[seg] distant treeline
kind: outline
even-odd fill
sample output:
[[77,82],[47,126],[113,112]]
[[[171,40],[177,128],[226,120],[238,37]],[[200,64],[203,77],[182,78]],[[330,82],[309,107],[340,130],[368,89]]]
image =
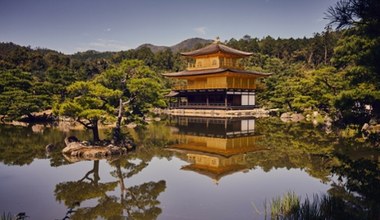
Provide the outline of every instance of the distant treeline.
[[[101,52],[90,50],[83,52],[79,52],[72,55],[67,55],[53,50],[20,46],[13,43],[0,43],[0,70],[17,69],[33,73],[43,73],[50,70],[69,70],[74,72],[78,77],[89,78],[103,71],[111,65],[119,63],[125,59],[134,59],[143,60],[146,65],[155,70],[160,72],[165,71],[176,71],[184,69],[186,65],[186,60],[177,53],[173,53],[169,48],[163,49],[155,53],[148,47],[142,47],[126,51],[114,52]],[[341,34],[333,31],[329,28],[324,32],[315,34],[314,37],[310,38],[284,39],[280,38],[275,39],[269,36],[262,39],[254,38],[247,35],[238,40],[233,38],[224,42],[226,44],[234,48],[241,50],[269,56],[281,59],[288,62],[305,62],[312,67],[329,63],[333,53],[333,50]],[[188,47],[179,52],[193,50],[200,48],[206,45],[195,42],[193,43],[188,43]]]

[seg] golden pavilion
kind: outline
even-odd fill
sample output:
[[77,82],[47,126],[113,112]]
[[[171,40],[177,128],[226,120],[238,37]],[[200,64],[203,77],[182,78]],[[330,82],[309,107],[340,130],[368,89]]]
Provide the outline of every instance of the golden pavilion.
[[221,43],[218,39],[215,42],[203,48],[193,51],[180,54],[191,59],[186,70],[184,71],[164,74],[164,76],[177,80],[172,90],[167,96],[173,100],[170,104],[171,109],[209,109],[232,110],[237,110],[252,109],[256,107],[256,102],[255,93],[257,86],[257,79],[268,76],[271,74],[245,70],[240,61],[243,58],[251,56],[253,53],[246,52],[231,48]]

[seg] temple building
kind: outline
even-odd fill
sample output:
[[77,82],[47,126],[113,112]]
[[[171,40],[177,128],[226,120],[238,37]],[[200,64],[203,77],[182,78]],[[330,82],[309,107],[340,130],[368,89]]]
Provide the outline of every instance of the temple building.
[[228,47],[217,40],[215,42],[203,48],[194,51],[181,53],[181,55],[191,58],[192,61],[188,63],[188,67],[185,71],[163,74],[165,76],[176,80],[174,87],[171,92],[167,95],[171,100],[170,107],[173,109],[188,109],[241,110],[252,109],[256,107],[256,101],[255,94],[257,86],[257,79],[263,77],[269,76],[271,74],[245,70],[240,61],[243,58],[248,57],[253,54]]
[[218,183],[224,177],[235,173],[244,171],[249,169],[246,158],[248,153],[253,153],[267,150],[265,146],[260,146],[260,141],[263,137],[255,132],[255,118],[213,118],[185,117],[181,116],[173,119],[172,123],[175,127],[173,136],[176,141],[166,149],[177,153],[176,156],[190,163],[180,168],[183,170],[192,171],[211,178],[213,182]]

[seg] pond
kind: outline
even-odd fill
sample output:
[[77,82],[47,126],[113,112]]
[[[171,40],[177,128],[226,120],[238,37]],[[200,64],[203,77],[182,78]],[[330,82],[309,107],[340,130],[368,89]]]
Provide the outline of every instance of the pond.
[[[74,131],[55,126],[34,125],[28,127],[0,125],[0,214],[25,212],[29,219],[64,219],[66,215],[72,219],[270,219],[269,207],[272,200],[292,191],[303,200],[325,195],[345,198],[343,209],[354,214],[354,218],[373,219],[379,217],[379,152],[348,130],[328,132],[321,126],[314,126],[309,123],[284,123],[276,119],[221,119],[178,117],[152,122],[144,129],[126,130],[138,145],[136,150],[125,156],[112,158],[108,160],[71,162],[61,155],[60,150],[64,147],[63,140],[66,136],[74,135],[83,140],[90,138],[90,133],[78,130]],[[47,154],[45,148],[46,144],[54,144],[56,150]],[[108,130],[102,130],[101,135],[104,139],[107,135]]]

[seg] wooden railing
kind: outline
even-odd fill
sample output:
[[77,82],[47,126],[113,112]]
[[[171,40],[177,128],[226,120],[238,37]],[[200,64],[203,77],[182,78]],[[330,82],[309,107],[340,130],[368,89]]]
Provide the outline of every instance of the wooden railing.
[[176,85],[174,86],[174,90],[187,90],[212,89],[235,89],[233,88],[240,89],[256,89],[256,85],[237,85],[229,84],[231,85],[212,83],[214,84],[210,84],[206,83],[206,84],[185,85]]
[[200,65],[196,66],[195,64],[190,64],[189,62],[187,69],[188,70],[201,70],[206,69],[221,68],[225,68],[240,69],[244,69],[244,66],[240,64],[238,64],[232,65],[234,64],[228,65],[227,64],[221,65],[216,64],[212,65]]
[[213,64],[207,65],[197,65],[197,66],[194,64],[190,64],[189,62],[187,69],[188,70],[199,70],[208,69],[219,68],[219,65],[217,64],[211,65]]
[[223,89],[227,88],[226,86],[213,84],[212,85],[208,84],[198,84],[194,85],[176,85],[174,86],[174,90],[187,90],[204,89]]

